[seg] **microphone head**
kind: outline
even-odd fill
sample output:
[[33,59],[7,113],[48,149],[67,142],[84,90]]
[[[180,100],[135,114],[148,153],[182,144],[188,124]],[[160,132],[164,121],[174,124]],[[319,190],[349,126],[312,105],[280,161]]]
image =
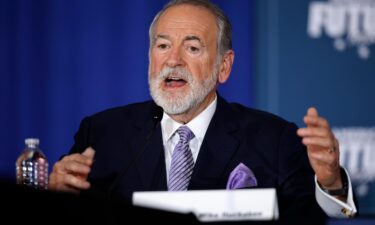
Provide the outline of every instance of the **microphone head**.
[[163,116],[163,112],[164,112],[162,107],[158,106],[156,106],[153,114],[153,120],[157,121],[155,122],[160,122]]

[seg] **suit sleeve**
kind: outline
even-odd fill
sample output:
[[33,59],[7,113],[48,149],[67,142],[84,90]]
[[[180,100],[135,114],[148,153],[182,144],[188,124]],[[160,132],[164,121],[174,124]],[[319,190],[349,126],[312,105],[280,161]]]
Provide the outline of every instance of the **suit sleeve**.
[[74,137],[74,143],[71,149],[70,150],[69,154],[76,153],[82,153],[87,147],[91,146],[91,128],[92,126],[91,117],[86,117],[81,121],[79,129],[76,133]]
[[297,126],[291,123],[287,123],[279,136],[279,148],[278,152],[279,166],[278,194],[280,207],[280,219],[292,224],[324,224],[327,217],[326,215],[316,202],[315,195],[314,173],[311,167],[308,159],[306,147],[302,143],[301,139],[296,135]]

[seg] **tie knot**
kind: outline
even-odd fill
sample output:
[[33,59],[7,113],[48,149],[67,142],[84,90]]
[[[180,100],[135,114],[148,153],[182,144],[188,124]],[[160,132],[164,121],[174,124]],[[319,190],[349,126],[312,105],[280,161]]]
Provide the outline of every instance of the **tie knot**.
[[182,126],[177,129],[177,133],[179,134],[180,140],[185,141],[183,142],[188,142],[193,138],[195,137],[194,133],[189,129],[190,128],[186,126]]

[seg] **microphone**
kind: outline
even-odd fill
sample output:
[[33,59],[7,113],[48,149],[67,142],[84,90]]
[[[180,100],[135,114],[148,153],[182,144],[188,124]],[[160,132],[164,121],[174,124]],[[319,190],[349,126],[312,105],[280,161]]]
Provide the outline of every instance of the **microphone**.
[[129,164],[125,165],[123,168],[115,178],[113,182],[111,184],[108,189],[107,195],[108,199],[110,199],[113,191],[122,177],[127,173],[129,169],[133,167],[140,157],[145,150],[151,139],[163,116],[163,109],[160,107],[156,105],[152,116],[153,123],[153,127],[152,128],[146,137],[144,144],[142,146],[138,152],[134,156],[131,160]]

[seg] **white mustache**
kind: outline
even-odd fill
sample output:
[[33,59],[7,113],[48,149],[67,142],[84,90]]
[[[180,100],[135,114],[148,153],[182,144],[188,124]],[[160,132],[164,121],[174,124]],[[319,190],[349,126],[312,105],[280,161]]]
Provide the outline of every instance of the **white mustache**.
[[165,67],[159,74],[157,77],[158,80],[164,80],[171,77],[182,79],[188,82],[189,83],[191,83],[193,80],[191,73],[189,73],[186,69],[182,68],[177,68]]

